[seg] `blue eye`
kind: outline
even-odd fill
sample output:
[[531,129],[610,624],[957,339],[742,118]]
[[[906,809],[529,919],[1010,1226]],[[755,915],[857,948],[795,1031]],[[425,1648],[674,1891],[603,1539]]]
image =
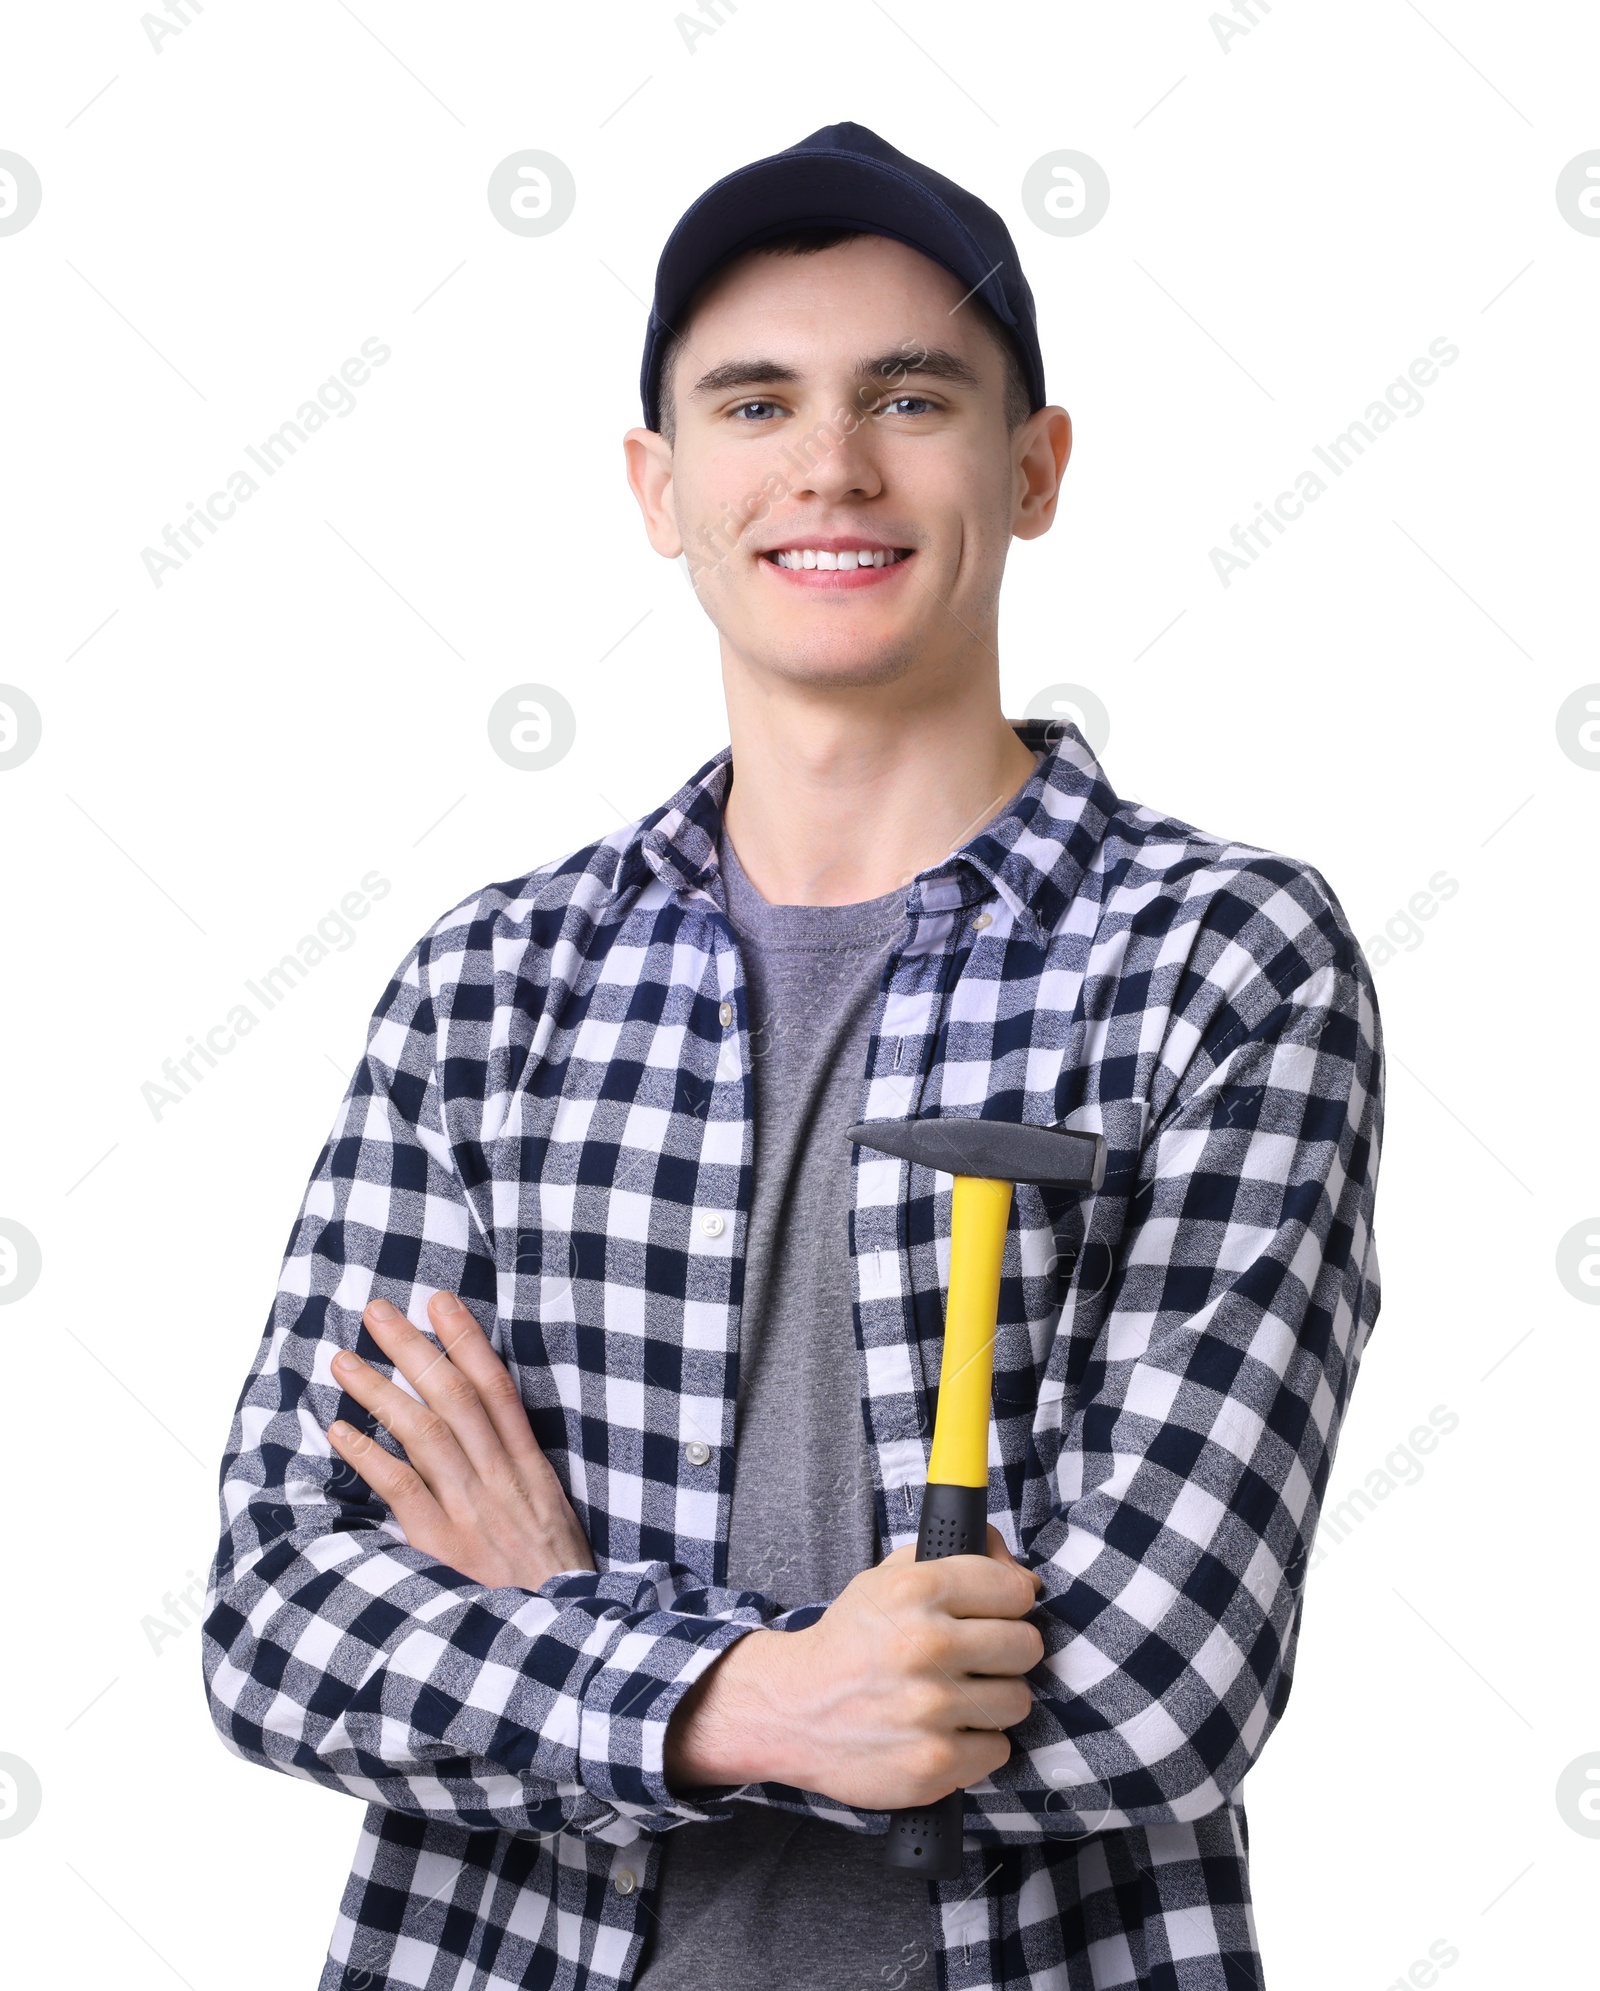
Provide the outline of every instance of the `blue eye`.
[[747,415],[751,410],[775,410],[777,405],[770,401],[755,400],[742,404],[730,411],[736,418]]
[[876,412],[881,413],[897,410],[904,413],[906,404],[912,404],[916,410],[926,410],[934,405],[928,398],[908,394],[893,397],[880,404]]

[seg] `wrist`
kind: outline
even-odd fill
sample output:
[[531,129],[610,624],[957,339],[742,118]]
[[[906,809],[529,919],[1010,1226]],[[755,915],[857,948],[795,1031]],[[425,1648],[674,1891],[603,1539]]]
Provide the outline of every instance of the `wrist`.
[[681,1790],[710,1785],[733,1785],[772,1780],[789,1781],[785,1730],[788,1725],[781,1682],[787,1647],[806,1633],[789,1634],[757,1629],[746,1633],[718,1659],[682,1698],[669,1721],[664,1747],[664,1771],[669,1788]]

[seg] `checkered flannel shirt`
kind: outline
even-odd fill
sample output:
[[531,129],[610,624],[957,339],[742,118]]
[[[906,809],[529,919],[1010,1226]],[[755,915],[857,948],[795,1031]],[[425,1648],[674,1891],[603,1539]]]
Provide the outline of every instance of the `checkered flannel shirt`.
[[[727,1831],[746,1801],[783,1806],[871,1833],[887,1818],[776,1784],[678,1797],[663,1779],[664,1731],[689,1684],[752,1627],[800,1628],[819,1614],[725,1587],[741,1302],[753,1149],[748,994],[717,868],[716,831],[731,764],[724,750],[658,811],[565,859],[476,894],[438,922],[396,971],[305,1197],[222,1465],[223,1533],[209,1588],[203,1662],[215,1724],[234,1752],[369,1803],[320,1991],[626,1986],[637,1966],[666,1830]],[[1110,1150],[1103,1190],[1089,1197],[1019,1186],[1005,1249],[990,1445],[990,1517],[1045,1588],[1033,1615],[1048,1647],[1008,1765],[965,1795],[965,1872],[929,1891],[929,1944],[940,1989],[1235,1991],[1260,1984],[1239,1786],[1288,1699],[1306,1563],[1340,1423],[1379,1301],[1371,1215],[1381,1117],[1381,1043],[1370,975],[1336,899],[1315,870],[1118,800],[1081,737],[1018,730],[1052,752],[1002,815],[907,887],[905,936],[885,968],[861,1091],[862,1120],[960,1114],[1100,1131]],[[560,1574],[536,1591],[484,1587],[410,1546],[387,1509],[329,1450],[333,1417],[376,1429],[328,1371],[341,1347],[385,1367],[359,1316],[381,1294],[420,1325],[437,1289],[457,1291],[493,1339],[592,1544],[598,1571]],[[855,1151],[851,1224],[858,1373],[882,1552],[914,1539],[940,1362],[951,1178]]]

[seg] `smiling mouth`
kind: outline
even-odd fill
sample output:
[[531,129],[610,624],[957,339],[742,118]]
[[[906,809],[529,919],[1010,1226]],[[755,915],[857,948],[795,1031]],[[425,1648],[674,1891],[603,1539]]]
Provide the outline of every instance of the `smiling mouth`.
[[773,550],[761,556],[770,563],[789,571],[817,570],[824,571],[852,571],[864,568],[881,568],[898,564],[910,558],[913,549],[899,548],[888,549],[867,547],[837,551],[810,547]]

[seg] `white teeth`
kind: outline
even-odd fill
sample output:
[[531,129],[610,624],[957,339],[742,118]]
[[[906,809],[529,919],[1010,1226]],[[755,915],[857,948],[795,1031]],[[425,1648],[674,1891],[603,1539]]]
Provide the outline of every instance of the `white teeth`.
[[790,570],[815,569],[848,571],[867,566],[878,567],[896,563],[903,556],[893,549],[873,549],[845,550],[837,553],[819,549],[784,549],[775,555],[776,564]]

